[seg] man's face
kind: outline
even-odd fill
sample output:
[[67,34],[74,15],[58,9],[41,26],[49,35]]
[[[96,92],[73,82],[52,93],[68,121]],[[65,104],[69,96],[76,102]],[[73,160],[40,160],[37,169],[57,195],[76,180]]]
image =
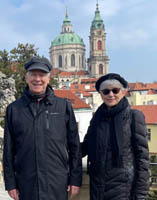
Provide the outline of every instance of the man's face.
[[29,87],[29,89],[32,93],[37,95],[42,94],[46,91],[46,88],[50,81],[50,74],[48,73],[43,72],[45,71],[39,70],[32,70],[28,72],[27,71],[25,78],[26,76],[26,81]]

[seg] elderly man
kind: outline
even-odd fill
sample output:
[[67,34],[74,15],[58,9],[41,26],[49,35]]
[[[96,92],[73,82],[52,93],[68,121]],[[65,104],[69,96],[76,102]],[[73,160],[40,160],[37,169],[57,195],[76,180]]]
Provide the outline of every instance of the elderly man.
[[11,197],[15,200],[65,200],[68,198],[67,191],[71,191],[71,198],[77,194],[81,185],[82,171],[82,167],[77,126],[71,105],[64,99],[55,96],[51,87],[48,85],[50,80],[50,74],[52,67],[48,60],[46,58],[32,57],[24,66],[26,70],[26,79],[27,85],[21,98],[10,104],[7,108],[5,122],[4,145],[3,163],[4,173],[5,187]]

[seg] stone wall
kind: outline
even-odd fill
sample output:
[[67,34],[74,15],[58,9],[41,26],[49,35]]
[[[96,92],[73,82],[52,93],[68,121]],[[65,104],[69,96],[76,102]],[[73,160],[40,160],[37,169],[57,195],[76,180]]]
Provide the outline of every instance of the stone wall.
[[2,171],[3,173],[2,164],[2,144],[4,132],[3,128],[0,126],[0,185],[3,184],[3,178]]
[[8,104],[15,100],[15,96],[16,90],[15,85],[15,81],[14,79],[10,77],[11,78],[7,78],[6,75],[1,72],[0,73],[0,113],[1,115],[6,112],[5,111],[5,110]]
[[[6,75],[1,72],[0,73],[0,122],[5,119],[4,118],[7,105],[9,104],[15,100],[15,95],[16,91],[15,84],[15,80],[12,78],[7,78]],[[3,181],[3,177],[2,175],[3,171],[2,166],[2,153],[3,143],[3,139],[4,131],[2,127],[0,125],[0,183],[1,185]]]

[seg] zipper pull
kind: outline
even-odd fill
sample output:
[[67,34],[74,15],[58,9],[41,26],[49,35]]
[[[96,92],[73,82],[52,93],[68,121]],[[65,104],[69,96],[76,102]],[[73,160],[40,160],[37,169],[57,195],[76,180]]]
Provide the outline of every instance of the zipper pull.
[[49,114],[48,110],[45,111],[46,115],[46,128],[48,131],[49,127]]

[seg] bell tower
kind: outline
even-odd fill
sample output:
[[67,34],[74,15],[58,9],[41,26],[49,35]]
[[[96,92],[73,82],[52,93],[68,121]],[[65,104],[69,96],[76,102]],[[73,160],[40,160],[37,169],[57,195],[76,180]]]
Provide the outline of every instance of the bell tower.
[[98,1],[97,0],[95,15],[91,25],[90,32],[89,40],[90,44],[90,54],[88,60],[88,71],[91,77],[99,77],[103,75],[108,73],[109,58],[108,57],[106,54],[106,36],[104,24],[102,19],[101,18],[99,9],[98,5]]

